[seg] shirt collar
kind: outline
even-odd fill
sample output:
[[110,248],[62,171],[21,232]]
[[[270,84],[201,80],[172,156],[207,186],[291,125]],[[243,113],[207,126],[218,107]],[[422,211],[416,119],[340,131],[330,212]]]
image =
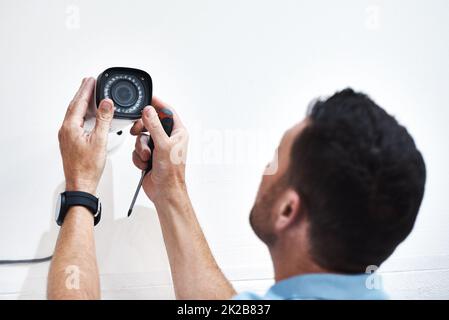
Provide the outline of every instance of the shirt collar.
[[319,299],[328,300],[365,299],[369,300],[386,299],[388,298],[382,289],[369,288],[370,277],[380,277],[375,281],[381,281],[380,276],[376,274],[338,275],[340,274],[308,274],[293,277],[280,281],[273,285],[266,294],[266,299]]

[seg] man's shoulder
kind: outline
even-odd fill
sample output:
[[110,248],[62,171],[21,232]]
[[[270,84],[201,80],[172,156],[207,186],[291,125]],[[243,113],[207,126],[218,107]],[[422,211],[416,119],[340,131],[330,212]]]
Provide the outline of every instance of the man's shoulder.
[[362,274],[352,275],[330,274],[309,274],[305,275],[299,275],[276,282],[264,295],[260,295],[250,292],[243,292],[233,297],[234,300],[383,300],[388,298],[382,288],[380,275],[376,275],[379,287],[372,287],[371,278],[374,275]]

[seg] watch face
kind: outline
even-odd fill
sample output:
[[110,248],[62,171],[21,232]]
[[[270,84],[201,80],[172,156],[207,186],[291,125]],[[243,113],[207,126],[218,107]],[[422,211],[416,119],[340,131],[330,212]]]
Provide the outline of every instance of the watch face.
[[58,221],[59,216],[61,209],[62,199],[63,195],[62,194],[58,194],[60,195],[58,196],[55,210],[55,219],[57,223]]

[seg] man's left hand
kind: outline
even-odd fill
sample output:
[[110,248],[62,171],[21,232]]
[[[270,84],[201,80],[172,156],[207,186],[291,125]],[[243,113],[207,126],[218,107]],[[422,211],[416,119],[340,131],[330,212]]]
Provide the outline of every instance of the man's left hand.
[[100,179],[105,165],[108,134],[114,111],[113,101],[109,99],[102,100],[96,114],[96,123],[92,132],[88,133],[84,131],[84,118],[91,100],[95,85],[95,79],[91,78],[87,78],[82,81],[81,86],[69,106],[66,113],[64,121],[58,135],[60,149],[62,157],[67,191],[83,191],[91,194],[95,194]]

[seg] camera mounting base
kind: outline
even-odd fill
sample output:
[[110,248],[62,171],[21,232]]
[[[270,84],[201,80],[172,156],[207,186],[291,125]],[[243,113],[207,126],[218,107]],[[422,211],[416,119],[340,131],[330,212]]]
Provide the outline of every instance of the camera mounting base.
[[[130,120],[120,119],[113,119],[111,123],[111,127],[109,131],[107,149],[108,153],[113,151],[119,147],[124,141],[126,137],[123,131],[124,130],[131,125],[134,121]],[[94,129],[96,119],[93,117],[89,117],[91,118],[86,119],[84,125],[84,129],[86,132],[90,132]]]
[[126,136],[123,131],[118,131],[116,132],[110,132],[108,138],[107,150],[108,154],[113,152],[117,149],[122,145],[126,138]]

